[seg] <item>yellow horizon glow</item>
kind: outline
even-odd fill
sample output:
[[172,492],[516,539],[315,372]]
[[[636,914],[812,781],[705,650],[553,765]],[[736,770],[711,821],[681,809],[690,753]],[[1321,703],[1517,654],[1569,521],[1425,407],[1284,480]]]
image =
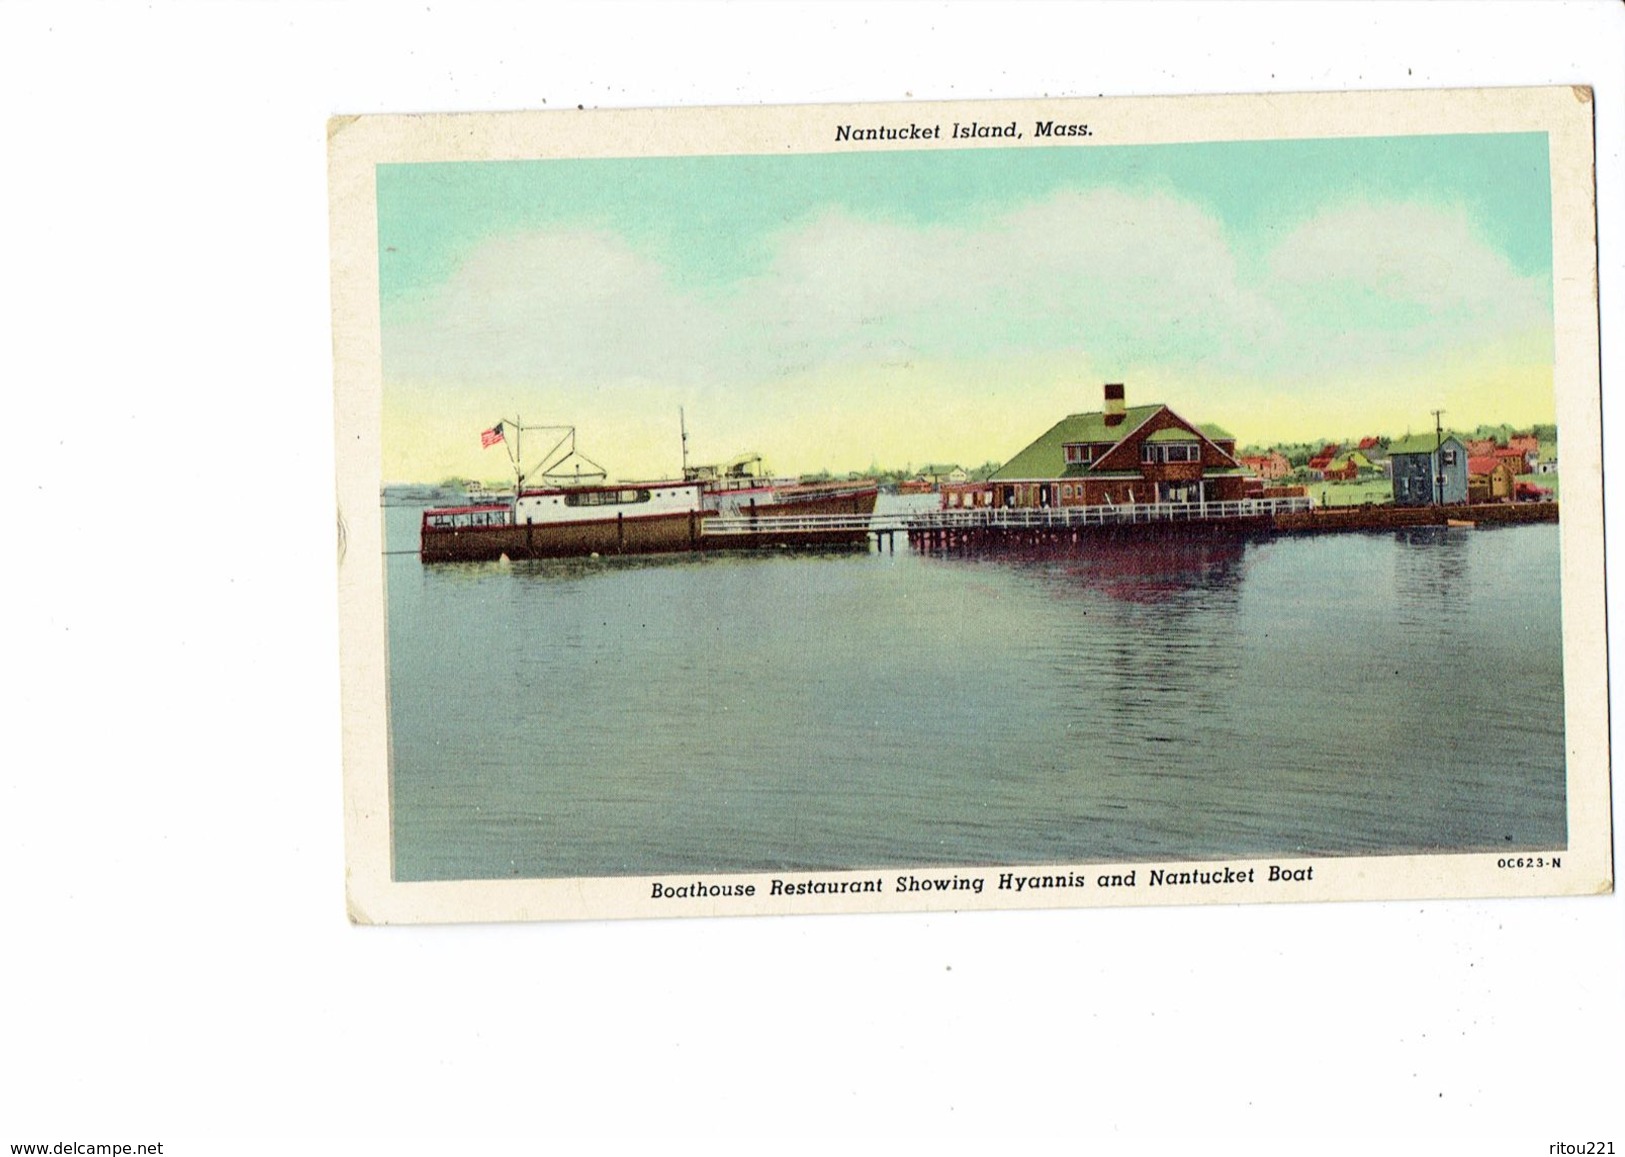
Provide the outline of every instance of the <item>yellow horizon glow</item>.
[[[481,450],[479,434],[501,419],[576,426],[578,449],[617,479],[675,478],[683,465],[678,409],[685,411],[691,464],[722,461],[753,451],[777,474],[847,473],[951,463],[967,467],[1008,460],[1067,414],[1100,410],[1103,382],[1125,381],[1128,405],[1163,403],[1193,422],[1219,424],[1244,447],[1355,440],[1368,435],[1398,436],[1433,427],[1432,409],[1443,409],[1445,426],[1469,431],[1480,425],[1505,424],[1522,428],[1556,421],[1552,366],[1539,360],[1539,336],[1465,356],[1415,365],[1402,372],[1356,374],[1312,389],[1161,372],[1109,373],[1050,355],[983,364],[922,362],[905,366],[871,366],[788,379],[768,387],[710,388],[700,398],[653,384],[605,393],[526,390],[522,407],[497,388],[460,391],[397,389],[386,391],[383,416],[383,477],[391,483],[431,483],[453,478],[512,482],[508,445]],[[545,449],[542,433],[526,434],[527,460]]]

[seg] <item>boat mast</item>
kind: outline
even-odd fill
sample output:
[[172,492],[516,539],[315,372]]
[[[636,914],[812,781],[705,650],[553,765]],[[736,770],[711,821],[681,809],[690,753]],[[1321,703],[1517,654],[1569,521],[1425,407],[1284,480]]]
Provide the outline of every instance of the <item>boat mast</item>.
[[680,407],[680,420],[682,463],[682,477],[686,482],[689,478],[686,423],[683,407]]
[[[533,426],[530,430],[557,433],[560,437],[539,457],[536,471],[526,472],[523,451],[523,433],[525,428],[518,414],[512,419],[502,419],[498,426],[505,432],[511,431],[512,437],[503,437],[503,444],[509,454],[515,477],[515,508],[527,478],[539,473],[545,481],[559,478],[551,471],[573,458],[586,462],[592,469],[590,476],[602,479],[608,476],[603,468],[577,451],[575,444],[575,428],[571,426]],[[575,466],[577,482],[582,477],[580,461]]]

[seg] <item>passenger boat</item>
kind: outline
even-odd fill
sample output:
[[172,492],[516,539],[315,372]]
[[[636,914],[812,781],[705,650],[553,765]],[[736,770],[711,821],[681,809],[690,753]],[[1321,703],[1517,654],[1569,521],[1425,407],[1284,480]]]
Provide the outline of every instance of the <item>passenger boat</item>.
[[846,482],[802,482],[794,478],[771,478],[763,475],[722,472],[716,467],[694,467],[685,469],[685,479],[701,483],[706,510],[721,514],[772,517],[826,514],[873,514],[878,495],[878,485],[869,480]]
[[720,514],[783,517],[810,515],[869,515],[874,511],[879,489],[873,480],[806,482],[791,477],[769,477],[759,454],[744,453],[721,465],[688,465],[686,422],[682,423],[683,479],[702,483],[706,509]]
[[426,510],[422,516],[421,556],[425,562],[518,558],[577,557],[598,554],[626,554],[700,549],[701,519],[700,485],[678,481],[629,485],[556,486],[521,490],[512,504],[483,504]]
[[[878,490],[871,485],[805,484],[785,479],[766,479],[747,472],[707,475],[706,468],[684,469],[684,479],[609,483],[602,468],[576,451],[574,427],[528,427],[506,419],[481,435],[486,448],[513,437],[509,453],[516,472],[512,501],[473,500],[463,505],[431,508],[423,511],[419,552],[424,562],[571,557],[784,546],[833,546],[866,544],[865,528],[766,527],[748,534],[705,535],[704,519],[727,514],[771,518],[812,514],[872,514]],[[548,431],[560,434],[534,471],[523,470],[522,439],[526,432]],[[526,486],[527,477],[539,478],[545,485]]]

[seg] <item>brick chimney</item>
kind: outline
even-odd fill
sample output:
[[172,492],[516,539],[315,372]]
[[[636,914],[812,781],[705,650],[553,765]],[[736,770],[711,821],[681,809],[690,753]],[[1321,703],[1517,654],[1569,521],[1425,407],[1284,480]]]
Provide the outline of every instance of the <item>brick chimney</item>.
[[1108,428],[1120,425],[1125,419],[1125,392],[1123,383],[1105,383],[1104,388],[1104,423]]

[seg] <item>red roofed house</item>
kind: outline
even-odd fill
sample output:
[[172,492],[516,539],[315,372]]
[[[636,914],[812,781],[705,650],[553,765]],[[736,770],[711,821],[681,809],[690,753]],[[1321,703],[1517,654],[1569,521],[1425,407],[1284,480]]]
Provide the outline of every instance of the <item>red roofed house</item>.
[[1309,459],[1308,466],[1311,470],[1322,471],[1337,457],[1339,448],[1336,444],[1328,444]]
[[1272,451],[1265,455],[1245,456],[1240,459],[1242,465],[1263,479],[1270,480],[1286,477],[1292,470],[1289,460],[1278,451]]
[[1477,455],[1468,457],[1468,498],[1470,502],[1513,501],[1516,475],[1509,459],[1493,455]]
[[1498,448],[1495,452],[1495,457],[1510,462],[1516,474],[1524,474],[1532,472],[1533,464],[1533,455],[1524,449],[1510,446]]

